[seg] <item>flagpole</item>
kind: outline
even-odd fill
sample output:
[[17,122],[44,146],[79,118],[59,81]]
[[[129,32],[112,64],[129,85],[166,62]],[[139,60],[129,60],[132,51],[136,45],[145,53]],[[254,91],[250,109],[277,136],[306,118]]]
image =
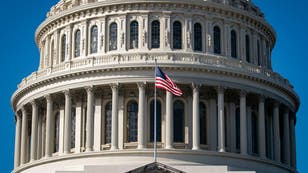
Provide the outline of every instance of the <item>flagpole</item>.
[[[156,96],[157,90],[154,82],[154,161],[156,164],[157,160],[157,121],[156,123],[157,119],[157,94]],[[154,80],[156,81],[157,64],[157,59],[155,59],[155,69]]]

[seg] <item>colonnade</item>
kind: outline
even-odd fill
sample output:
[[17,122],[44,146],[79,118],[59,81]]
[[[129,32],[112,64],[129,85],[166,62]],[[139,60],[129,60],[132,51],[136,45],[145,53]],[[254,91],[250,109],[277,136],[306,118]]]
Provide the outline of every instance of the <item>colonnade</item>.
[[[30,162],[40,159],[52,157],[54,153],[55,139],[55,128],[54,103],[53,94],[49,94],[43,98],[38,98],[23,106],[16,113],[15,161],[15,168]],[[257,96],[257,145],[257,156],[263,159],[272,159],[276,162],[285,164],[291,167],[296,166],[295,151],[295,115],[291,113],[290,109],[274,100],[263,96],[252,93]],[[250,138],[248,131],[249,125],[248,116],[249,118],[247,95],[252,94],[241,90],[231,89],[239,95],[236,99],[239,103],[240,116],[240,123],[235,125],[235,120],[232,120],[231,131],[234,131],[236,127],[240,129],[240,147],[238,152],[233,149],[226,149],[226,141],[228,134],[226,134],[226,122],[230,120],[231,114],[226,113],[225,106],[229,104],[226,98],[226,94],[230,89],[222,87],[217,87],[214,96],[209,99],[209,103],[211,126],[206,128],[210,131],[208,139],[208,150],[215,150],[218,152],[235,152],[241,155],[252,155],[249,150],[251,144],[248,142]],[[97,128],[102,129],[104,125],[100,123],[103,112],[96,108],[96,97],[93,85],[84,89],[86,93],[86,120],[82,122],[81,116],[76,116],[77,123],[78,122],[85,123],[85,149],[81,150],[77,149],[77,145],[81,146],[80,141],[75,143],[75,150],[72,150],[71,142],[72,130],[72,90],[67,90],[63,92],[64,98],[64,115],[63,130],[64,140],[58,143],[63,150],[62,155],[84,152],[98,151],[102,151],[102,137],[101,132],[97,132]],[[192,150],[199,150],[203,149],[200,143],[200,132],[203,128],[200,124],[200,102],[203,98],[199,95],[204,91],[201,85],[193,84],[190,88],[192,95],[184,94],[184,99],[190,99],[192,102],[191,112],[186,115],[191,121],[189,128],[193,137],[189,138],[188,145]],[[125,126],[120,124],[119,101],[119,84],[111,84],[110,88],[112,95],[112,117],[110,150],[123,150],[123,141],[118,136]],[[148,97],[145,83],[138,83],[138,121],[137,144],[136,149],[146,149],[148,146],[147,140],[146,119],[147,116],[146,105]],[[165,104],[165,129],[162,141],[162,146],[166,149],[177,149],[174,140],[174,112],[173,103],[176,98],[170,93],[166,91]],[[43,119],[39,109],[42,104],[38,104],[38,99],[43,99],[46,104],[44,113],[46,116],[46,120]],[[272,126],[268,126],[265,118],[272,115]],[[235,144],[234,133],[231,137],[231,148],[234,148]],[[235,106],[232,112],[235,115]],[[272,134],[268,131],[272,128]],[[81,138],[78,135],[74,138]],[[271,152],[273,152],[273,157],[271,157]],[[273,144],[269,145],[272,140]],[[31,128],[27,127],[31,124]]]

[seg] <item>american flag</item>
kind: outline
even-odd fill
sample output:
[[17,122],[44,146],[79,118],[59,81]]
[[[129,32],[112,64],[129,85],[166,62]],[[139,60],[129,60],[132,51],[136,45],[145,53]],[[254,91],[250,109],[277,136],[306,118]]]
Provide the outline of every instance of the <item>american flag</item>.
[[156,68],[156,72],[155,87],[158,88],[164,89],[168,91],[177,96],[181,96],[183,94],[181,90],[182,89],[179,89],[173,81],[169,78],[167,74],[166,74],[157,66]]

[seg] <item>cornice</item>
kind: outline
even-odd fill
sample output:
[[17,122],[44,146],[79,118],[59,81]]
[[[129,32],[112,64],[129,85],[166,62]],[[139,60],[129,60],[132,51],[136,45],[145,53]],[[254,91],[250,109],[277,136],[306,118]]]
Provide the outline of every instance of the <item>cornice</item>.
[[56,28],[64,27],[68,24],[74,22],[78,22],[89,19],[93,18],[102,17],[108,15],[114,15],[113,11],[117,14],[131,12],[133,11],[138,12],[147,10],[150,11],[155,11],[155,5],[159,6],[157,13],[162,11],[161,7],[162,8],[166,8],[167,11],[176,12],[182,12],[182,13],[190,11],[190,13],[199,13],[204,15],[215,16],[217,13],[216,17],[234,18],[234,21],[236,21],[251,25],[251,28],[257,29],[259,32],[263,32],[271,41],[272,48],[273,48],[276,40],[276,34],[272,26],[266,22],[264,18],[252,14],[246,11],[226,5],[222,4],[205,1],[201,1],[169,0],[157,0],[153,1],[137,0],[132,1],[121,1],[121,4],[117,1],[113,2],[104,2],[106,1],[91,3],[71,8],[48,18],[40,25],[36,31],[35,36],[37,45],[39,45],[39,42],[43,36]]

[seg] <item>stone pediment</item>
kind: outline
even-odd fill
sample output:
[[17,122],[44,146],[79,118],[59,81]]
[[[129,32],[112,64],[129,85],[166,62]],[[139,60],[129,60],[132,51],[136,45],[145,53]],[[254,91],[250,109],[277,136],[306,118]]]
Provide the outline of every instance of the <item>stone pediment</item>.
[[184,172],[171,167],[157,162],[154,162],[143,166],[127,172],[125,173],[186,173]]

